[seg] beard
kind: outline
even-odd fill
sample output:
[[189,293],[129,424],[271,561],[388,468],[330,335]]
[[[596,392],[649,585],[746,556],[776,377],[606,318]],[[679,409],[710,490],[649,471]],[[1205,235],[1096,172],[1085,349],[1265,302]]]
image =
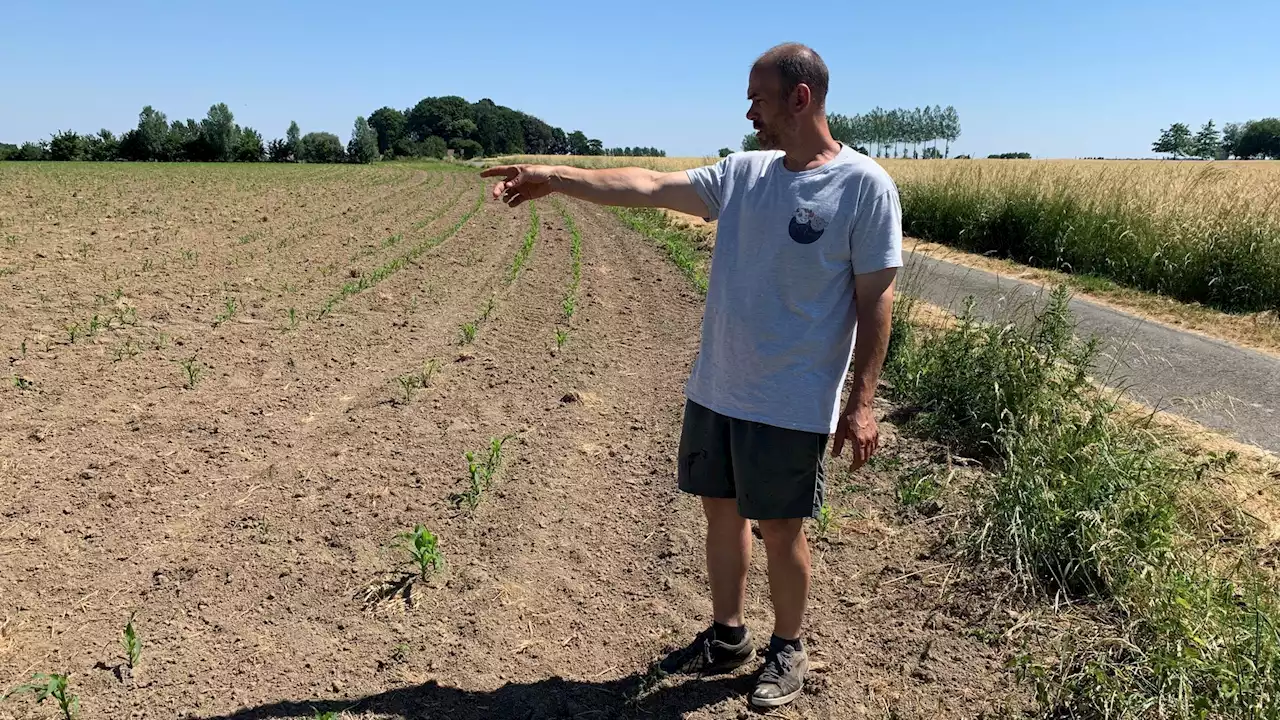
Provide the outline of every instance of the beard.
[[783,149],[784,140],[783,123],[766,123],[762,122],[755,128],[757,139],[762,150],[779,150]]

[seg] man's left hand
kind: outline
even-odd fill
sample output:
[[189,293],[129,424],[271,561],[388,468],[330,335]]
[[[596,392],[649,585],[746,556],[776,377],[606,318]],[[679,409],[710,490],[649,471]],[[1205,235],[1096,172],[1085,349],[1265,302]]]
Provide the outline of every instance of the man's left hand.
[[867,462],[877,450],[879,440],[878,425],[873,412],[869,406],[858,405],[845,409],[840,418],[833,440],[832,456],[839,457],[847,440],[850,444],[853,454],[851,461],[851,469],[857,469]]

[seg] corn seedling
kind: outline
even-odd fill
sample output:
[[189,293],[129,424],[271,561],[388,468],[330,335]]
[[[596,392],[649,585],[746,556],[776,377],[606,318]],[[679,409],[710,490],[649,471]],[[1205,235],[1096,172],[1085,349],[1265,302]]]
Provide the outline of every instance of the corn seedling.
[[228,296],[224,300],[224,310],[213,320],[213,327],[217,327],[234,317],[237,311],[237,300],[233,297]]
[[539,219],[535,203],[530,202],[530,226],[525,236],[521,247],[517,252],[507,277],[507,284],[511,283],[518,277],[534,247],[539,231]]
[[411,532],[404,532],[397,536],[398,546],[409,554],[409,563],[417,568],[419,577],[424,580],[433,572],[439,571],[444,565],[444,558],[439,546],[438,537],[423,525],[417,524]]
[[828,503],[824,503],[820,508],[817,518],[815,520],[815,529],[818,537],[825,537],[834,525],[834,512]]
[[152,259],[148,258],[144,260],[142,266],[142,272],[149,272],[154,268],[154,263]]
[[12,377],[14,387],[18,388],[20,390],[33,389],[35,384],[31,381],[15,374]]
[[474,341],[478,330],[478,324],[475,322],[469,322],[463,324],[460,329],[460,344],[468,344]]
[[181,249],[181,256],[183,260],[189,263],[193,263],[198,259],[198,254],[195,250],[187,249]]
[[79,705],[77,696],[69,692],[68,676],[64,674],[50,673],[52,674],[38,674],[33,677],[31,682],[18,687],[5,694],[1,700],[23,693],[32,693],[37,704],[43,704],[45,700],[52,699],[56,702],[64,720],[74,720]]
[[157,350],[165,349],[168,345],[169,337],[166,333],[160,332],[156,336],[152,343],[154,348]]
[[287,312],[289,321],[288,325],[288,329],[296,329],[298,322],[296,310],[294,307],[290,307]]
[[561,329],[557,328],[555,332],[556,348],[561,348],[567,342],[569,335],[569,331],[566,329]]
[[496,307],[496,297],[492,294],[488,300],[480,318],[481,321],[488,320]]
[[138,665],[140,657],[142,644],[134,626],[134,615],[131,615],[122,633],[122,645],[125,652],[125,657],[130,670],[135,670]]
[[430,382],[435,373],[438,372],[440,364],[437,359],[433,358],[424,362],[421,371],[419,375],[421,387],[426,387]]
[[204,368],[194,355],[190,358],[178,361],[184,372],[186,379],[186,388],[193,389],[199,381],[203,373]]
[[397,379],[404,395],[404,401],[407,405],[411,400],[413,391],[420,387],[421,377],[413,374],[398,376]]
[[126,357],[131,359],[140,353],[140,349],[131,339],[127,339],[124,343],[118,346],[113,349],[113,362],[120,362]]
[[84,331],[78,324],[74,323],[65,326],[65,327],[70,343],[75,344],[79,338],[84,336]]
[[5,242],[7,246],[12,247],[16,247],[19,238],[15,235],[9,234],[5,238]]

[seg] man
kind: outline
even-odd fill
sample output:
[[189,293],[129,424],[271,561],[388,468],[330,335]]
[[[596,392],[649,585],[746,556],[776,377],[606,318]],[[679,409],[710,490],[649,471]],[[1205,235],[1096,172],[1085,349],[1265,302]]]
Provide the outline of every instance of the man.
[[[700,496],[707,522],[706,553],[715,622],[688,646],[671,654],[660,664],[665,672],[708,673],[729,671],[749,661],[755,653],[742,613],[752,536],[748,519],[755,519],[765,543],[774,620],[773,634],[750,702],[763,708],[787,704],[801,693],[808,663],[800,636],[810,582],[810,557],[803,523],[823,506],[825,449],[831,433],[833,456],[850,443],[855,468],[865,463],[878,447],[878,430],[871,403],[887,348],[896,269],[901,266],[901,216],[896,185],[875,162],[832,139],[825,117],[828,69],[818,55],[804,45],[785,43],[758,58],[749,75],[748,114],[764,151],[732,154],[715,165],[673,174],[634,168],[592,170],[547,166],[514,166],[489,169],[482,175],[503,177],[492,193],[513,206],[556,192],[606,205],[662,207],[719,221],[698,356],[689,380],[677,471],[680,489]],[[836,410],[852,354],[854,378],[846,406]]]

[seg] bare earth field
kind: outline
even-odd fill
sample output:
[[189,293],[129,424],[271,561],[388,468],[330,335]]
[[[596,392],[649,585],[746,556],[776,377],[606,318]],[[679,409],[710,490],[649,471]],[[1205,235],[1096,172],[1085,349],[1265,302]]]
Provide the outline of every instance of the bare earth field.
[[[6,363],[0,394],[0,693],[42,672],[68,672],[84,718],[309,718],[324,710],[350,718],[747,717],[751,672],[706,679],[653,679],[649,663],[709,623],[698,504],[673,487],[683,383],[697,349],[702,300],[675,267],[608,212],[570,201],[513,209],[480,200],[483,188],[474,173],[437,165],[316,166],[64,165],[0,165],[0,348]],[[1022,646],[1019,615],[956,560],[947,504],[976,474],[937,448],[898,435],[886,404],[885,456],[864,470],[832,469],[835,522],[815,539],[815,579],[808,639],[817,667],[801,700],[772,717],[975,718],[1027,702],[1004,663]],[[402,580],[406,557],[393,540],[419,522],[439,534],[444,570],[378,601],[366,592]],[[500,468],[472,513],[450,500],[469,482],[465,454],[507,435]],[[904,475],[944,477],[945,495],[921,511],[905,511],[896,497]],[[760,543],[749,589],[750,624],[760,639],[771,626]],[[581,285],[572,319],[560,309],[572,277],[568,216],[582,237]],[[58,711],[25,695],[0,702],[0,719],[54,718]],[[143,652],[134,671],[122,667],[121,630],[133,613]],[[518,273],[512,264],[535,227],[533,248]],[[462,325],[479,319],[473,343],[459,340]],[[407,391],[400,379],[416,375],[425,386]]]

